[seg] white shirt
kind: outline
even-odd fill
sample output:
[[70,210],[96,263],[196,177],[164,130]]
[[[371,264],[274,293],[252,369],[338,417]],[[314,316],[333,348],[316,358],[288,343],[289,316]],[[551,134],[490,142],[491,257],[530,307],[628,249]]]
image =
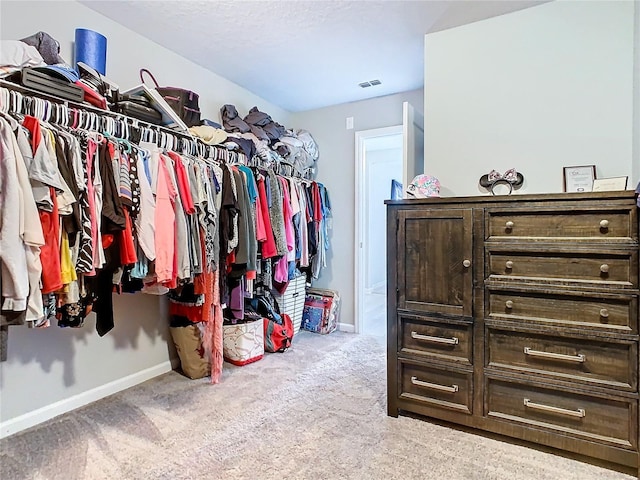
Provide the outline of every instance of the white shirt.
[[5,298],[2,308],[6,310],[19,311],[26,310],[29,298],[29,314],[27,320],[34,320],[33,315],[42,316],[42,302],[39,284],[42,268],[39,257],[40,247],[45,243],[39,216],[31,188],[25,163],[10,126],[4,119],[0,118],[0,256],[2,263],[2,294]]

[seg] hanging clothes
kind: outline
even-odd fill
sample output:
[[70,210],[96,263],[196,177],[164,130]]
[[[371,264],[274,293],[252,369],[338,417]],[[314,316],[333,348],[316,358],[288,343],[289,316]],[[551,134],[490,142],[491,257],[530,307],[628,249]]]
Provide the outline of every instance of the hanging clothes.
[[230,135],[225,146],[209,146],[204,150],[183,147],[183,153],[167,147],[166,138],[144,132],[132,136],[124,126],[117,137],[113,128],[99,133],[86,125],[106,125],[110,122],[74,120],[71,127],[56,125],[28,115],[17,120],[0,112],[0,204],[2,299],[15,321],[43,327],[56,323],[61,327],[80,328],[89,312],[96,313],[96,331],[101,337],[117,327],[113,305],[113,293],[141,291],[150,294],[169,294],[170,313],[203,325],[203,340],[212,362],[211,382],[220,381],[223,362],[222,349],[222,328],[226,311],[237,321],[245,319],[244,300],[258,290],[284,286],[300,270],[314,277],[325,264],[328,245],[327,220],[330,210],[328,196],[320,184],[279,174],[272,161],[276,158],[268,143],[249,132]]
[[[0,238],[0,249],[3,303],[1,309],[20,312],[26,310],[25,321],[34,321],[43,318],[42,298],[39,283],[42,270],[40,259],[40,249],[45,245],[45,241],[30,183],[26,165],[12,131],[11,125],[4,119],[0,117],[0,215],[2,234]],[[19,216],[16,222],[15,211]]]

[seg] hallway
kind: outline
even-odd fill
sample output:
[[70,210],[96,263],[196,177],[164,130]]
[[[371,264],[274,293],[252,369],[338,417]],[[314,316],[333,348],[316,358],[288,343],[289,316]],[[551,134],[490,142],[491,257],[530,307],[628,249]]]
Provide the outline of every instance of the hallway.
[[386,285],[376,288],[370,293],[365,293],[364,298],[364,312],[363,331],[360,333],[381,337],[386,337]]

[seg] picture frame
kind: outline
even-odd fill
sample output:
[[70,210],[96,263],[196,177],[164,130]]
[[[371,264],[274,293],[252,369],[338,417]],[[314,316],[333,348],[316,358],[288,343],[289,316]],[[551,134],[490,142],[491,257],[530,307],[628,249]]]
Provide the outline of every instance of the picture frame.
[[391,184],[391,194],[390,199],[393,200],[399,200],[403,199],[404,195],[402,183],[394,179],[392,179]]
[[601,191],[611,191],[626,190],[628,181],[628,176],[621,176],[619,177],[614,177],[598,179],[594,179],[592,191],[596,192]]
[[596,169],[595,165],[585,165],[581,166],[571,166],[563,168],[563,192],[588,192],[592,191],[593,183],[596,178]]

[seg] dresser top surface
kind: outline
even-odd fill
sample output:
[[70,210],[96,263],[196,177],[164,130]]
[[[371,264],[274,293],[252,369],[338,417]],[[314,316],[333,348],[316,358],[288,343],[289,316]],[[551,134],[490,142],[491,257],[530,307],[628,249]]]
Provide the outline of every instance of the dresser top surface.
[[465,204],[494,204],[510,204],[530,202],[570,202],[610,200],[615,201],[626,201],[630,202],[635,201],[636,193],[632,190],[625,190],[623,191],[598,192],[560,193],[534,194],[492,195],[457,197],[444,197],[417,199],[391,200],[386,200],[384,204],[391,206],[447,205],[448,204],[458,205]]

